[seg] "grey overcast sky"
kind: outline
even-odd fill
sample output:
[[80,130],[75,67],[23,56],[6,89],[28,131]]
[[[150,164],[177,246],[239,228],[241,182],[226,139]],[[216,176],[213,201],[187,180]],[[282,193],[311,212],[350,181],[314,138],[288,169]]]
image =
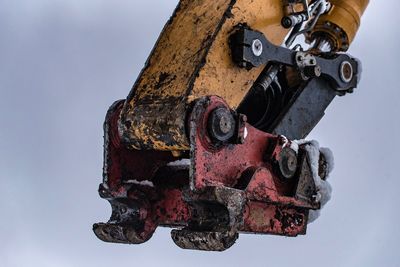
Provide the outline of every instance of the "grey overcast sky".
[[141,246],[114,245],[100,242],[91,231],[92,223],[107,220],[110,214],[109,204],[97,196],[97,187],[101,180],[102,164],[102,125],[107,108],[115,100],[126,97],[162,28],[177,4],[177,0],[0,0],[0,211],[0,267],[173,266],[313,266],[335,267],[339,266],[366,267],[373,266],[400,267],[399,230],[400,181],[399,170],[400,106],[399,73],[400,23],[397,0],[372,0],[363,20],[361,29],[349,53],[363,60],[363,79],[355,94],[336,99],[321,122],[310,137],[333,150],[336,160],[336,168],[332,174],[333,198],[323,211],[320,219],[310,225],[307,235],[296,238],[248,235],[242,235],[234,247],[223,254],[180,250],[170,240],[169,229],[158,229],[152,240]]

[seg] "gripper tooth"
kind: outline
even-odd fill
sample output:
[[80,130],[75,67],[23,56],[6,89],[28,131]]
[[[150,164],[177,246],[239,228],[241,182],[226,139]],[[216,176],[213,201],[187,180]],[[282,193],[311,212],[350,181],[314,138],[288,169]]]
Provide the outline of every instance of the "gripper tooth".
[[238,232],[198,232],[185,229],[181,230],[174,230],[170,233],[173,240],[176,245],[183,249],[199,250],[208,251],[224,251],[228,249],[234,245],[239,236]]
[[140,244],[144,243],[150,239],[152,235],[152,233],[149,235],[144,235],[136,230],[133,226],[117,224],[103,223],[98,223],[93,225],[93,230],[97,237],[101,240],[105,242],[113,243],[128,244]]

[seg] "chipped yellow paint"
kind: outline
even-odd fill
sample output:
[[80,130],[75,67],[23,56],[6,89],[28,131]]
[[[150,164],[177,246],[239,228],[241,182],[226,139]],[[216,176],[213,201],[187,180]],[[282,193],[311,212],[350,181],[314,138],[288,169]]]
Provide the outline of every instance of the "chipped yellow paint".
[[179,6],[164,29],[141,74],[128,97],[121,116],[120,129],[124,141],[133,148],[178,151],[189,149],[189,143],[186,136],[186,116],[188,105],[199,97],[210,95],[217,95],[225,99],[232,108],[237,107],[264,67],[256,68],[249,72],[234,65],[231,58],[228,40],[234,26],[240,23],[247,23],[251,28],[263,32],[272,43],[281,44],[288,31],[279,25],[283,15],[282,0],[181,0]]
[[255,68],[249,71],[239,68],[233,63],[228,42],[229,35],[234,27],[240,23],[245,23],[253,29],[263,32],[272,43],[280,45],[287,34],[287,30],[283,29],[280,22],[283,16],[283,10],[281,1],[257,1],[238,1],[232,10],[232,17],[227,19],[212,46],[206,58],[206,63],[199,73],[199,77],[195,81],[193,89],[188,100],[189,102],[206,95],[217,95],[223,98],[232,108],[236,108],[242,100],[262,71],[264,67]]

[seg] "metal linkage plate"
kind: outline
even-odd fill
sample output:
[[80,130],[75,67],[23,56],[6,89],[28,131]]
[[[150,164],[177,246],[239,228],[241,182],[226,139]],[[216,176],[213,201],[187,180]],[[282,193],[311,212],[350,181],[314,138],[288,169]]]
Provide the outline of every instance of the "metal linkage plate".
[[315,56],[309,53],[301,52],[297,52],[290,49],[275,45],[268,41],[263,33],[249,29],[247,26],[239,25],[236,31],[231,36],[230,40],[233,59],[240,67],[251,69],[272,62],[278,63],[289,66],[296,67],[305,79],[313,78],[321,76],[331,82],[335,90],[344,92],[353,89],[357,87],[359,66],[357,61],[346,54],[327,54]]

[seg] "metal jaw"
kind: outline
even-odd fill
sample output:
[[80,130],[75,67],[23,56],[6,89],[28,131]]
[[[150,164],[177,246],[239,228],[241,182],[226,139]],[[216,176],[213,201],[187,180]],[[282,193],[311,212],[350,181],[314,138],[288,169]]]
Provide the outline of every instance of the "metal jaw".
[[[212,96],[198,99],[188,117],[188,130],[190,142],[190,164],[186,165],[181,162],[170,163],[182,158],[174,158],[170,152],[129,150],[120,141],[117,124],[123,101],[118,102],[112,106],[106,118],[105,127],[105,160],[103,181],[99,189],[100,196],[110,202],[112,207],[112,215],[108,223],[99,223],[94,225],[93,230],[100,239],[107,242],[138,244],[148,241],[158,226],[165,226],[175,228],[172,232],[173,241],[181,248],[217,251],[222,251],[232,246],[238,237],[238,232],[293,236],[305,234],[306,230],[309,210],[321,208],[313,197],[317,191],[311,173],[306,151],[302,148],[297,152],[290,149],[290,143],[285,138],[265,133],[254,128],[246,122],[246,118],[232,111],[222,99]],[[219,139],[214,137],[213,132],[218,132]]]

